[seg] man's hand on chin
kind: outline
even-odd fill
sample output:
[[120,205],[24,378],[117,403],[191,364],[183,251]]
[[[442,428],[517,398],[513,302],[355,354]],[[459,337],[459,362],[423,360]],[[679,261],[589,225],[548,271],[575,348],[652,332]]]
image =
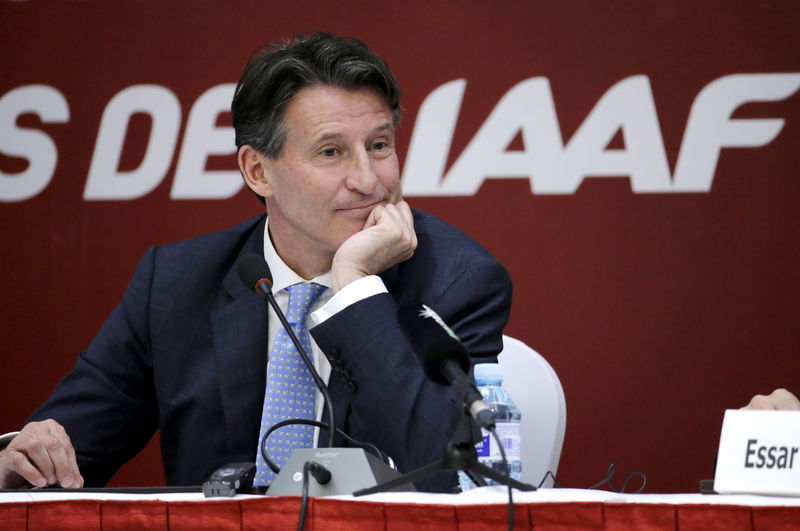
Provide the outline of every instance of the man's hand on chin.
[[378,205],[372,210],[365,223],[364,228],[344,241],[335,254],[332,264],[333,290],[337,292],[349,283],[369,275],[379,274],[394,265],[410,258],[417,245],[417,238],[414,230],[412,213],[407,203],[402,200],[395,204]]

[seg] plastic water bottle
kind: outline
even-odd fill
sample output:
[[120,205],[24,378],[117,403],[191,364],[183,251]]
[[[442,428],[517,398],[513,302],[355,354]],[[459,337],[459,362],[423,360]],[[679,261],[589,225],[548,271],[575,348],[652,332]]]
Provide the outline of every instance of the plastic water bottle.
[[[503,445],[510,470],[510,475],[513,479],[520,480],[521,476],[520,429],[521,415],[520,411],[502,387],[503,375],[503,367],[496,363],[482,363],[474,366],[474,374],[476,383],[485,401],[495,416],[497,435]],[[479,462],[501,473],[506,473],[501,454],[497,446],[497,442],[488,431],[482,430],[483,440],[476,445]],[[463,492],[475,486],[463,472],[459,472],[459,483]],[[489,486],[499,484],[490,478],[484,478]]]

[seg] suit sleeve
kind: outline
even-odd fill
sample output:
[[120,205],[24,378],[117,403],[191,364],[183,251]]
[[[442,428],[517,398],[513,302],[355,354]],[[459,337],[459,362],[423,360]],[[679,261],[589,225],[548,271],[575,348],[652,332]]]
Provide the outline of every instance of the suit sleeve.
[[153,387],[152,369],[149,357],[149,331],[147,309],[153,268],[154,252],[152,248],[142,259],[121,303],[111,314],[87,350],[79,354],[75,367],[58,385],[46,403],[34,412],[29,420],[33,421],[51,418],[63,425],[76,451],[78,464],[87,487],[104,485],[121,465],[134,456],[147,442],[156,430],[158,418]]
[[[312,329],[311,333],[334,367],[333,379],[337,370],[346,371],[351,388],[349,409],[345,427],[351,436],[374,444],[393,457],[401,472],[407,472],[442,458],[450,430],[450,426],[455,407],[455,399],[450,389],[432,382],[425,375],[398,323],[397,310],[406,297],[396,293],[375,295],[354,304]],[[474,360],[496,361],[494,357],[502,348],[502,330],[508,320],[511,300],[511,281],[505,268],[493,259],[482,259],[458,269],[460,273],[433,291],[422,293],[410,289],[412,296],[430,305],[458,335]],[[419,489],[429,491],[452,492],[456,482],[455,473],[447,473],[416,483]]]

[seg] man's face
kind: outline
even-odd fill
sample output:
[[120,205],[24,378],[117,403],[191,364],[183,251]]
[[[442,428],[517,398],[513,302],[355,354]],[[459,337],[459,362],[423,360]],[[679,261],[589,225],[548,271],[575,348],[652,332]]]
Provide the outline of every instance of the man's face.
[[391,110],[379,92],[371,89],[348,90],[337,87],[320,85],[304,88],[296,94],[287,107],[285,117],[287,128],[286,141],[279,158],[275,160],[260,156],[266,184],[263,190],[270,220],[270,232],[279,254],[292,266],[290,262],[317,261],[325,255],[329,261],[343,242],[349,237],[362,229],[371,210],[378,204],[395,203],[401,199],[399,165],[395,149],[395,138]]

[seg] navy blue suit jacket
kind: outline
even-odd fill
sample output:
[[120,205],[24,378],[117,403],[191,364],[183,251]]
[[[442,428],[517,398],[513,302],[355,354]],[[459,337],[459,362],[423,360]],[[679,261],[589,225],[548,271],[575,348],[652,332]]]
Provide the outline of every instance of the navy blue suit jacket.
[[[121,302],[47,402],[32,415],[31,420],[54,419],[62,424],[71,438],[87,486],[104,485],[122,463],[135,456],[159,428],[166,476],[170,485],[197,485],[223,463],[254,461],[264,396],[267,353],[267,299],[244,286],[236,274],[236,260],[245,253],[263,253],[264,215],[227,230],[146,251]],[[381,274],[389,293],[373,296],[352,305],[310,331],[334,368],[329,385],[338,425],[354,438],[374,444],[393,457],[403,473],[442,457],[454,401],[450,389],[428,381],[397,324],[397,307],[408,301],[421,300],[437,311],[463,341],[473,358],[495,356],[501,349],[501,333],[510,313],[511,285],[507,270],[469,237],[431,215],[413,212],[419,243],[413,257]],[[455,484],[454,474],[442,474],[416,485],[423,490],[448,492]]]

